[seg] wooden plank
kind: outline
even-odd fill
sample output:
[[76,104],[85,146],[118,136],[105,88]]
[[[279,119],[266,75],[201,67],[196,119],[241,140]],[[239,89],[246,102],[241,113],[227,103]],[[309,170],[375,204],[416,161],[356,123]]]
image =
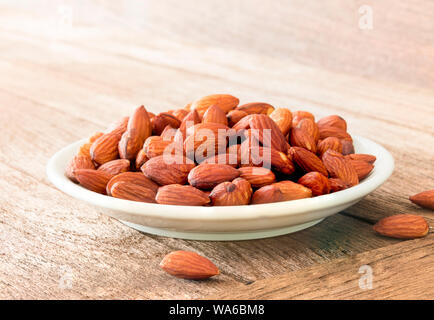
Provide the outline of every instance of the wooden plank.
[[[236,288],[232,288],[230,292],[222,292],[216,295],[207,296],[206,299],[434,299],[434,235],[430,234],[427,238],[403,242],[386,247],[359,254],[353,257],[345,258],[317,266],[279,276],[257,281],[249,285],[243,285]],[[368,275],[367,268],[371,268],[372,276],[372,288],[368,287],[365,281]]]

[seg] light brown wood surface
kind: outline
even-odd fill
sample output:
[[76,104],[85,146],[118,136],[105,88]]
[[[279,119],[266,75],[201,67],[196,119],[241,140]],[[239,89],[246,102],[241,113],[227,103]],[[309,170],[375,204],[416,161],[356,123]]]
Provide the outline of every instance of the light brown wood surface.
[[[417,241],[402,241],[380,237],[372,232],[372,223],[385,216],[400,213],[422,214],[434,225],[434,212],[416,207],[408,201],[408,196],[434,187],[434,2],[419,0],[400,2],[386,0],[373,2],[373,30],[360,30],[358,10],[364,1],[211,1],[93,1],[82,2],[66,1],[45,6],[31,1],[3,1],[0,5],[0,126],[0,299],[77,299],[266,298],[434,298],[434,264],[432,235]],[[100,130],[141,104],[154,112],[180,107],[203,95],[220,92],[234,94],[243,102],[265,101],[277,106],[310,110],[318,117],[338,113],[347,119],[351,133],[365,136],[385,146],[395,157],[396,169],[389,181],[358,204],[310,229],[277,238],[237,242],[205,242],[171,239],[139,233],[104,215],[104,211],[64,195],[47,181],[45,170],[46,162],[60,148]],[[159,269],[158,264],[164,255],[175,249],[193,250],[212,259],[221,270],[221,275],[208,281],[196,282],[172,278]],[[372,291],[358,288],[358,269],[363,264],[370,264],[375,276]]]

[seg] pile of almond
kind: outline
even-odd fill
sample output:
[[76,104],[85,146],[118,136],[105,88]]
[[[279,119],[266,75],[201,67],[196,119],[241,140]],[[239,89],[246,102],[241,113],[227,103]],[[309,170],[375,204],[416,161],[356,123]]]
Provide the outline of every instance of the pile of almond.
[[306,111],[291,111],[286,108],[276,108],[266,103],[256,102],[239,105],[239,99],[229,94],[215,94],[200,98],[183,108],[172,110],[155,115],[141,106],[131,115],[110,126],[105,132],[95,134],[82,146],[66,168],[66,175],[73,181],[92,191],[118,198],[144,202],[176,205],[219,206],[257,204],[292,200],[318,196],[352,187],[367,176],[374,168],[375,156],[364,154],[355,154],[351,135],[347,132],[347,122],[335,114],[315,121],[314,115]]

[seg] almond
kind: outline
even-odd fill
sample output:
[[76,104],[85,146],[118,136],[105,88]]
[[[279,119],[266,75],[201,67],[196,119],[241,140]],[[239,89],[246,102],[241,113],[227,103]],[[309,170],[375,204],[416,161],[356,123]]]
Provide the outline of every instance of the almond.
[[209,95],[198,99],[191,104],[191,109],[195,109],[198,113],[201,119],[208,107],[213,105],[217,106],[226,113],[233,109],[238,105],[239,99],[231,95],[227,94],[215,94]]
[[201,164],[205,163],[216,164],[225,164],[230,165],[235,168],[237,168],[238,167],[240,162],[240,158],[237,153],[227,154],[229,153],[222,153],[224,154],[219,154],[208,158],[201,162]]
[[163,131],[160,136],[164,141],[173,141],[176,134],[178,130],[179,129],[174,128],[170,125],[167,125]]
[[120,134],[114,133],[106,133],[97,139],[91,146],[90,151],[91,159],[95,162],[100,165],[105,163],[109,161],[117,159],[119,157],[118,146],[121,136]]
[[237,178],[231,182],[224,182],[219,184],[215,187],[213,189],[209,196],[211,199],[212,205],[217,206],[228,206],[245,205],[249,204],[252,192],[251,184],[246,180],[242,178]]
[[187,135],[187,133],[186,133],[188,128],[200,123],[200,119],[199,115],[196,110],[192,110],[186,115],[180,125],[179,130],[182,135],[181,136],[183,142]]
[[117,175],[110,179],[108,183],[107,184],[106,189],[107,195],[111,195],[111,189],[114,184],[118,182],[126,182],[135,184],[144,188],[150,189],[151,190],[155,193],[156,193],[158,189],[158,185],[148,178],[141,172],[125,172]]
[[255,115],[251,114],[253,115],[248,115],[239,120],[235,125],[233,125],[232,129],[236,130],[237,132],[242,131],[249,128],[250,126],[250,121],[253,117]]
[[279,128],[284,136],[286,136],[291,128],[292,124],[292,114],[290,110],[285,108],[276,108],[269,116],[276,124]]
[[434,210],[434,190],[429,190],[417,194],[410,197],[409,199],[414,203],[424,208]]
[[211,277],[219,274],[218,268],[209,260],[193,252],[183,251],[175,251],[165,256],[161,262],[160,266],[163,270],[172,275],[179,278],[195,280],[200,280],[207,279]]
[[174,116],[180,120],[182,122],[185,117],[189,112],[189,110],[183,109],[178,109],[173,111],[173,116]]
[[142,148],[138,153],[136,157],[135,164],[135,168],[136,170],[140,170],[140,169],[145,162],[149,160],[149,157],[148,159],[145,152]]
[[292,127],[297,127],[299,122],[303,119],[308,118],[312,120],[313,121],[315,121],[314,115],[312,113],[305,111],[296,111],[292,113],[293,118],[292,123]]
[[127,129],[128,124],[129,120],[129,117],[124,117],[119,120],[114,122],[109,126],[105,132],[106,133],[110,133],[115,134],[121,136]]
[[94,141],[103,135],[103,133],[102,132],[98,132],[89,138],[88,142],[87,142],[81,146],[80,147],[77,155],[81,155],[86,156],[90,158],[90,149]]
[[136,158],[137,153],[141,150],[145,141],[152,133],[152,128],[150,119],[148,114],[144,106],[140,106],[129,119],[128,125],[126,130],[123,134],[120,141],[118,146],[120,158],[132,160]]
[[336,178],[329,178],[330,190],[330,192],[337,192],[348,188],[349,186],[340,179]]
[[274,183],[276,180],[275,174],[270,170],[266,168],[258,167],[243,167],[238,169],[240,172],[240,178],[244,178],[245,179],[250,183],[252,187],[257,188],[258,188]]
[[350,163],[354,168],[358,176],[359,181],[367,177],[374,168],[374,167],[371,163],[361,160],[348,160]]
[[354,146],[352,141],[344,139],[340,139],[342,146],[342,154],[345,155],[354,154],[355,152]]
[[329,179],[320,173],[318,172],[310,172],[302,176],[298,181],[298,183],[308,188],[312,191],[312,195],[314,196],[318,196],[330,193],[330,184]]
[[248,115],[245,111],[237,110],[231,110],[227,115],[228,126],[232,127],[237,123],[243,118]]
[[163,131],[165,129],[167,125],[169,125],[173,128],[179,128],[181,124],[181,121],[177,118],[169,113],[165,112],[163,112],[154,117],[151,122],[152,122],[153,128],[153,134],[159,136]]
[[236,110],[243,111],[247,113],[248,114],[262,114],[267,115],[271,114],[274,110],[273,106],[269,104],[261,102],[253,102],[251,103],[244,104],[242,105],[237,107]]
[[227,181],[231,181],[239,176],[240,172],[236,169],[229,165],[221,164],[201,164],[196,167],[192,169],[188,175],[188,182],[193,186],[202,189],[208,190],[213,188],[220,183]]
[[261,204],[266,203],[286,201],[300,199],[304,198],[308,198],[312,196],[312,191],[300,184],[290,181],[282,181],[277,183],[276,183],[262,187],[257,190],[253,193],[252,200],[251,204]]
[[[295,127],[296,128],[292,128],[290,136],[290,142],[292,146],[300,147],[310,151],[314,153],[316,153],[317,149],[316,143],[314,138],[305,130],[301,128]],[[308,119],[302,119],[305,120],[310,120]]]
[[132,182],[124,181],[119,181],[111,185],[110,195],[116,198],[134,201],[151,203],[155,203],[155,195],[156,197],[155,191],[138,184]]
[[130,167],[130,161],[126,159],[116,159],[118,160],[113,160],[105,163],[98,168],[99,171],[103,171],[112,175],[112,176],[125,172],[129,171]]
[[202,123],[218,123],[222,124],[226,126],[228,125],[228,119],[227,121],[226,113],[216,105],[211,105],[204,114],[202,119]]
[[323,154],[322,159],[324,165],[329,173],[331,177],[340,179],[349,186],[353,186],[359,183],[358,175],[356,171],[352,165],[351,166],[350,160],[346,159],[343,155],[329,149]]
[[320,141],[317,146],[317,153],[320,157],[321,156],[329,149],[333,150],[337,152],[342,153],[342,145],[341,140],[335,137],[328,137],[323,140]]
[[341,117],[337,115],[331,115],[321,118],[317,123],[318,127],[335,127],[340,129],[344,131],[347,131],[347,124],[345,120]]
[[165,140],[160,136],[151,136],[146,139],[146,140],[143,147],[144,152],[147,158],[150,159],[159,156],[163,155],[165,151],[168,146],[172,145],[173,142],[170,140]]
[[82,186],[87,189],[98,193],[105,194],[106,192],[106,186],[109,181],[113,176],[107,172],[89,169],[78,169],[74,171],[75,177]]
[[323,140],[328,137],[335,137],[339,139],[343,139],[345,140],[352,141],[352,139],[350,135],[344,130],[340,128],[328,126],[322,126],[324,127],[319,127],[319,129],[320,139]]
[[172,161],[168,161],[165,157],[165,155],[161,155],[150,159],[143,165],[141,169],[144,175],[155,182],[160,185],[179,184],[183,185],[187,182],[187,178],[191,170],[195,167],[194,163],[190,160],[184,157],[180,156],[173,156]]
[[319,158],[313,153],[303,148],[297,147],[291,147],[289,153],[292,157],[293,160],[302,171],[306,173],[313,171],[317,171],[327,177],[328,176],[328,172],[326,168],[320,158]]
[[[286,140],[281,131],[274,121],[268,116],[263,114],[255,114],[250,118],[249,125],[250,129],[252,129],[252,136],[256,139],[265,147],[270,147],[279,151],[286,153],[288,148]],[[269,135],[270,140],[266,141],[264,134],[267,132],[263,130],[269,130],[270,136]]]
[[196,206],[201,206],[206,204],[210,202],[208,195],[193,186],[176,184],[171,184],[159,188],[158,192],[156,196],[156,201],[161,204],[177,205]]
[[303,118],[298,122],[297,127],[298,128],[305,130],[304,131],[308,133],[309,136],[313,137],[315,144],[317,144],[319,140],[320,136],[318,127],[317,125],[312,119],[308,118]]
[[365,161],[372,164],[376,161],[376,157],[374,155],[366,154],[351,154],[344,156],[348,159],[352,160],[356,160]]
[[429,230],[429,226],[426,220],[421,216],[409,214],[400,214],[387,217],[382,219],[375,224],[373,228],[376,232],[384,236],[401,239],[411,239],[423,237],[427,235]]
[[76,178],[75,177],[75,170],[80,169],[95,169],[94,163],[92,161],[89,156],[79,155],[75,155],[74,158],[70,160],[65,170],[65,174],[68,178],[74,182],[78,182]]

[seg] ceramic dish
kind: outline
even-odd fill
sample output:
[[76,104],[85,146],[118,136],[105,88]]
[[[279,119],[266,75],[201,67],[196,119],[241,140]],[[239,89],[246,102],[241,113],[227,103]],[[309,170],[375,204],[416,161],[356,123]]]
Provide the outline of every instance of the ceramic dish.
[[86,140],[76,142],[57,152],[49,161],[47,168],[47,174],[50,181],[58,188],[69,195],[103,209],[105,214],[117,219],[129,226],[140,231],[153,234],[177,238],[201,240],[242,240],[271,237],[295,232],[317,224],[325,218],[352,206],[377,188],[386,181],[393,171],[394,167],[394,161],[390,153],[381,146],[365,138],[353,136],[354,144],[357,153],[367,153],[377,156],[374,170],[360,184],[348,189],[335,193],[312,198],[267,204],[223,207],[205,207],[165,205],[145,203],[119,199],[99,194],[88,190],[70,181],[64,174],[65,168],[68,162]]

